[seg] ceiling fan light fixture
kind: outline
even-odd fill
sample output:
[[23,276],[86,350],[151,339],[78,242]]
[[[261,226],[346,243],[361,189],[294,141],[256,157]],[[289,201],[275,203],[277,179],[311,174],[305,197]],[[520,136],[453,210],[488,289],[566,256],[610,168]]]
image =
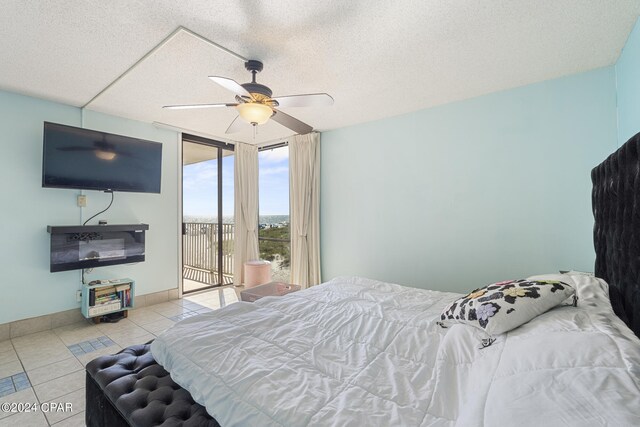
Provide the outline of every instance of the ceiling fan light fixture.
[[113,160],[116,156],[116,152],[99,149],[96,149],[95,152],[96,157],[97,157],[102,160],[110,161]]
[[266,123],[273,114],[272,108],[264,104],[252,102],[244,103],[237,105],[237,109],[241,118],[250,124],[259,125]]

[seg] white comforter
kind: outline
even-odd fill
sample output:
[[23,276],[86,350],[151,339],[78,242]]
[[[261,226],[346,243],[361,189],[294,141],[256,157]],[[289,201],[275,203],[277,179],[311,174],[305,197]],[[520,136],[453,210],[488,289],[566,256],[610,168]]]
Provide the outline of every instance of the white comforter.
[[607,295],[607,284],[587,276],[563,276],[561,280],[574,282],[580,299],[578,307],[559,307],[500,337],[492,346],[479,350],[482,335],[471,326],[457,325],[445,330],[435,324],[444,305],[460,295],[411,288],[359,278],[339,278],[319,286],[278,298],[264,298],[255,303],[237,303],[211,313],[183,320],[157,338],[151,348],[155,359],[171,372],[172,378],[191,393],[222,426],[566,426],[640,426],[640,342],[612,312]]

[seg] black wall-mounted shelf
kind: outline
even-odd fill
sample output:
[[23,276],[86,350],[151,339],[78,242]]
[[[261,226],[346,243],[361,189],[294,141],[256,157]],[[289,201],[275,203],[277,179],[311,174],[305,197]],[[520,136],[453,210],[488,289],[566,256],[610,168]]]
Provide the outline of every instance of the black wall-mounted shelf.
[[143,230],[145,231],[149,229],[149,224],[115,224],[113,225],[99,225],[77,226],[47,226],[47,231],[52,234],[80,233],[87,232],[103,232],[134,231]]
[[54,272],[107,266],[120,264],[141,262],[145,261],[145,233],[149,228],[149,224],[117,224],[115,225],[66,226],[48,226],[47,231],[51,234],[50,257],[50,271]]

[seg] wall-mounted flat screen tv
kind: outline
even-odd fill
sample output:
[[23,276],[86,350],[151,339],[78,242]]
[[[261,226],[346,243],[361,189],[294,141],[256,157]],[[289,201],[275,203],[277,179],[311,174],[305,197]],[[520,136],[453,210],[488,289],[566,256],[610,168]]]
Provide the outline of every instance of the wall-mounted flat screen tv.
[[160,193],[161,181],[162,143],[160,143],[70,126],[45,122],[44,129],[42,186],[52,188],[100,190],[152,193]]

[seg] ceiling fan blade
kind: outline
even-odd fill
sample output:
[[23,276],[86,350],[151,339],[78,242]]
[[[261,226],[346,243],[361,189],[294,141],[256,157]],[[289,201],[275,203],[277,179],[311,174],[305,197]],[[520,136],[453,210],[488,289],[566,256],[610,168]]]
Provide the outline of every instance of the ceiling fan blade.
[[209,76],[210,79],[221,86],[239,96],[250,97],[248,98],[253,99],[252,95],[241,85],[235,81],[231,79],[225,77],[215,76]]
[[305,134],[310,132],[314,129],[307,124],[281,111],[274,109],[274,114],[271,119],[284,126],[294,131],[299,134]]
[[250,124],[246,122],[238,115],[231,123],[225,132],[227,134],[237,133],[238,132],[242,130],[248,126],[250,126]]
[[201,104],[179,105],[169,105],[161,107],[167,109],[197,109],[208,108],[229,107],[233,107],[239,105],[235,103],[218,103],[216,104]]
[[317,93],[313,94],[307,94],[284,96],[272,98],[273,100],[277,101],[280,107],[301,107],[324,106],[329,106],[334,103],[334,99],[329,95],[325,93]]

